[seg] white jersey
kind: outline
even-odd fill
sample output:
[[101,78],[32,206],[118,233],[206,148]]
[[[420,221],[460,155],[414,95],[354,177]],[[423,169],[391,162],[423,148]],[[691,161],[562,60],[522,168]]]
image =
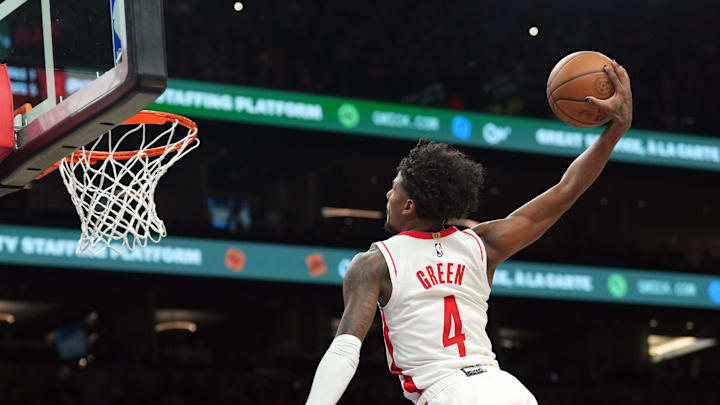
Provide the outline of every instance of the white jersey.
[[471,230],[460,231],[455,226],[438,233],[408,231],[400,233],[384,241],[376,242],[386,261],[392,285],[392,294],[386,305],[380,308],[388,363],[391,373],[399,375],[406,398],[416,400],[424,389],[446,376],[464,367],[480,364],[497,366],[491,343],[485,331],[490,287],[487,276],[487,259],[484,244],[478,235]]

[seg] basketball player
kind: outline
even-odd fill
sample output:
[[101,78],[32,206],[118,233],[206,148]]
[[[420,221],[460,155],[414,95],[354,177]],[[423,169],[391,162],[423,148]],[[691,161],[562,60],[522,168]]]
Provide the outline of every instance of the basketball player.
[[558,183],[505,218],[482,223],[464,231],[444,226],[449,218],[460,218],[476,208],[484,172],[483,167],[447,144],[421,141],[400,163],[391,189],[388,193],[386,229],[400,233],[386,240],[374,243],[368,251],[355,256],[345,275],[343,289],[345,308],[335,338],[317,368],[307,405],[336,404],[354,374],[359,361],[360,348],[379,305],[390,372],[399,376],[405,397],[419,405],[472,404],[537,404],[535,398],[515,377],[499,368],[486,332],[488,300],[494,272],[499,264],[543,235],[574,203],[601,173],[615,145],[632,124],[632,98],[629,78],[625,69],[613,61],[613,65],[604,67],[615,87],[615,94],[607,100],[585,99],[610,114],[613,119],[600,138],[572,163]]

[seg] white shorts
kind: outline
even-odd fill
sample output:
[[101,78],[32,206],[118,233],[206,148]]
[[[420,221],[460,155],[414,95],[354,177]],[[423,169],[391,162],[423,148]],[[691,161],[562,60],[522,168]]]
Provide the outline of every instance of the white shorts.
[[435,383],[426,389],[415,403],[421,405],[537,405],[537,401],[530,391],[516,378],[511,374],[493,366],[474,366],[462,369]]

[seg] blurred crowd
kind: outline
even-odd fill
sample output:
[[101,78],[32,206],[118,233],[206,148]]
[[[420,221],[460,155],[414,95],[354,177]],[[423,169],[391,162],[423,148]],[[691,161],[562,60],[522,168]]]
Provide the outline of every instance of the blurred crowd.
[[[720,104],[713,95],[720,91],[720,78],[716,73],[720,54],[715,28],[720,17],[720,6],[711,0],[688,2],[645,0],[628,3],[615,0],[601,7],[622,8],[622,13],[599,12],[594,8],[579,8],[567,0],[548,3],[523,2],[524,13],[517,13],[518,4],[496,0],[466,1],[449,6],[441,2],[387,2],[372,0],[364,2],[295,0],[280,2],[246,1],[242,12],[233,12],[231,2],[208,3],[197,0],[166,2],[169,76],[241,85],[345,96],[521,116],[551,117],[543,91],[548,73],[559,59],[571,52],[584,49],[600,50],[626,66],[632,79],[636,108],[635,127],[706,135],[715,132],[712,117]],[[539,34],[533,38],[527,33],[530,26],[538,26]]]
[[[306,399],[316,361],[301,362],[278,358],[270,364],[244,364],[244,369],[224,370],[213,367],[206,368],[113,365],[93,366],[83,369],[68,365],[57,366],[44,364],[5,365],[0,368],[0,397],[5,405],[185,405],[303,405]],[[563,364],[557,358],[551,365],[539,367],[531,375],[511,370],[534,394],[541,405],[605,404],[610,403],[633,405],[647,404],[672,405],[681,403],[696,404],[717,404],[720,398],[717,388],[717,378],[713,378],[710,369],[703,379],[676,370],[672,375],[661,375],[657,373],[632,373],[622,370],[602,372],[602,378],[588,379],[589,368],[573,366],[572,360]],[[386,372],[381,373],[379,365],[373,365],[370,371],[366,365],[362,365],[339,404],[410,404],[402,396],[397,379]]]

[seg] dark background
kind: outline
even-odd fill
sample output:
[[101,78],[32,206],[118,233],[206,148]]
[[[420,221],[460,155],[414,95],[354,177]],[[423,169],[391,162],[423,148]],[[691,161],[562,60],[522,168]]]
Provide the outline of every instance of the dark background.
[[[631,75],[635,105],[634,128],[718,136],[714,120],[720,103],[718,30],[720,3],[709,0],[682,2],[667,0],[611,1],[591,3],[481,0],[452,2],[246,1],[242,13],[233,12],[231,1],[165,1],[169,77],[530,117],[554,119],[543,94],[547,75],[559,58],[578,49],[596,49],[621,62]],[[341,287],[4,266],[0,270],[0,299],[36,304],[12,324],[0,323],[0,402],[4,404],[304,404],[316,366],[331,339],[342,308]],[[159,186],[157,203],[170,235],[366,249],[372,241],[386,238],[379,220],[321,217],[322,206],[382,210],[395,167],[415,142],[198,120],[202,146],[171,169]],[[715,347],[657,364],[650,363],[647,353],[647,333],[720,338],[718,312],[705,310],[492,297],[488,330],[502,367],[517,376],[545,404],[711,404],[720,402],[720,350]],[[596,183],[546,235],[513,259],[695,273],[720,274],[720,212],[717,173],[611,162]],[[487,167],[488,178],[480,209],[469,217],[479,221],[501,218],[558,181],[571,159],[476,149],[463,150]],[[0,222],[76,228],[79,220],[56,173],[25,191],[0,199]],[[405,404],[397,379],[388,373],[378,321],[364,342],[360,367],[341,404]],[[80,367],[76,358],[62,361],[47,336],[52,331],[79,321],[88,338],[87,366]],[[211,227],[208,198],[232,200],[245,207],[249,221],[231,230]],[[178,308],[190,310],[199,331],[154,333],[153,326],[160,311]],[[540,28],[537,38],[527,35],[530,25]]]

